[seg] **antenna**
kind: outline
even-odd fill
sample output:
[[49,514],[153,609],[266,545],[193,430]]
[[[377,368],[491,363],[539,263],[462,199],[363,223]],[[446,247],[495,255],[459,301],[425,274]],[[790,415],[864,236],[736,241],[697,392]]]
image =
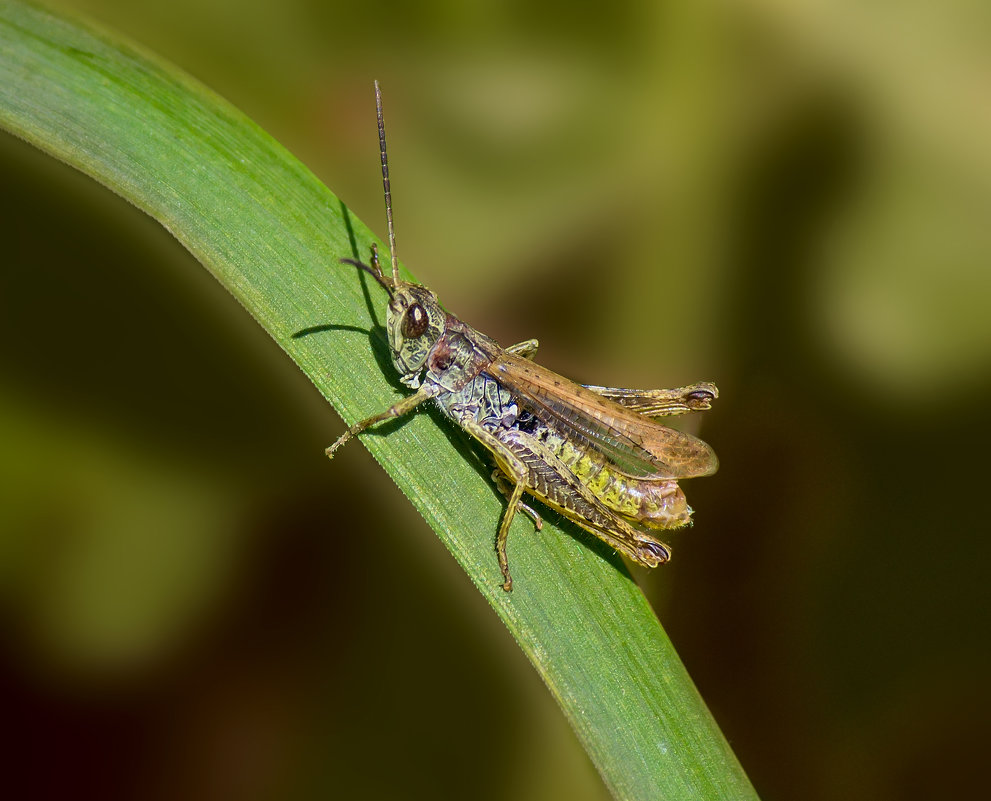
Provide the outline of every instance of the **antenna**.
[[389,246],[391,261],[393,282],[394,286],[399,287],[399,276],[392,208],[390,183],[385,133],[383,110],[381,91],[377,79],[374,83],[375,89],[378,128],[380,144],[383,184],[387,221]]

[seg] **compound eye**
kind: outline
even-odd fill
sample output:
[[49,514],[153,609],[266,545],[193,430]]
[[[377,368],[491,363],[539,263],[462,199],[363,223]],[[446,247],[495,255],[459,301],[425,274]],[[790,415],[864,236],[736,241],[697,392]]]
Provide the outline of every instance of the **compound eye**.
[[401,332],[405,338],[418,338],[424,334],[428,326],[428,317],[423,307],[419,304],[414,304],[408,308],[403,318],[401,326]]

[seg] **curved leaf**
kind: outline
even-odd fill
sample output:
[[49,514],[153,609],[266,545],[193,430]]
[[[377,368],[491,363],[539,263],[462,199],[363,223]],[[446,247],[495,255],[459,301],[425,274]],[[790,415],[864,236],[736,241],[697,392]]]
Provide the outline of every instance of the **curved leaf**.
[[[363,257],[374,237],[304,166],[236,109],[185,75],[122,40],[39,7],[0,1],[0,125],[99,181],[157,219],[214,274],[296,362],[349,423],[401,398],[394,379],[382,373],[383,341],[377,354],[363,333],[382,323],[368,310],[383,307],[383,292],[354,271],[335,268],[339,257]],[[516,586],[512,594],[503,593],[492,542],[503,503],[473,455],[430,415],[420,413],[384,436],[364,436],[363,442],[428,521],[523,648],[562,707],[614,795],[619,798],[724,799],[756,796],[643,596],[615,553],[551,519],[536,536],[525,516],[519,515],[509,545]],[[333,336],[304,335],[332,327]]]

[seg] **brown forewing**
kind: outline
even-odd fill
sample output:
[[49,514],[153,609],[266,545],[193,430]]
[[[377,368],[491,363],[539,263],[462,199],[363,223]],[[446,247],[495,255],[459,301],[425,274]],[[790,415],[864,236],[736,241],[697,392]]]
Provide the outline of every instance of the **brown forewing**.
[[719,463],[712,449],[701,440],[663,425],[567,379],[533,362],[504,351],[484,370],[515,394],[523,405],[546,424],[565,431],[603,454],[623,472],[642,478],[690,478],[714,473]]

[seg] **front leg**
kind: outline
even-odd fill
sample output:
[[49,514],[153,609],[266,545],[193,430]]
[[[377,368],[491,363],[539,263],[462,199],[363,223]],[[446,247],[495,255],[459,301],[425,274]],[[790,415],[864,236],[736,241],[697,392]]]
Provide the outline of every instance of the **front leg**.
[[418,392],[405,398],[399,402],[380,413],[372,416],[353,425],[332,445],[325,450],[327,456],[332,459],[337,449],[338,449],[354,436],[375,424],[404,415],[413,410],[418,405],[431,398],[432,394],[421,388]]

